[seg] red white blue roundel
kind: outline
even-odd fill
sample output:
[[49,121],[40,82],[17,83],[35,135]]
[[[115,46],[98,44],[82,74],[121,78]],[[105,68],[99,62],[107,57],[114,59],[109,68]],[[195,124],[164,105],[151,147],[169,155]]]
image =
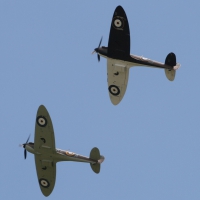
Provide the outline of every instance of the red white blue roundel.
[[111,94],[115,96],[119,95],[120,94],[120,90],[119,87],[118,87],[115,85],[110,85],[108,89]]
[[48,188],[50,186],[50,182],[49,184],[48,180],[42,178],[42,179],[39,180],[40,185],[45,188]]
[[47,119],[43,116],[38,116],[36,120],[37,124],[42,127],[45,127],[47,124]]

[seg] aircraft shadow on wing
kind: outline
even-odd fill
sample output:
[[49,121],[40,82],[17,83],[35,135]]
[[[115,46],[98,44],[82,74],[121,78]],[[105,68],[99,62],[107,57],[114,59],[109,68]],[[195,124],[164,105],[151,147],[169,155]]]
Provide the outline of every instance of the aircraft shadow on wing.
[[165,74],[169,81],[173,81],[175,77],[175,71],[180,67],[180,63],[176,63],[176,57],[174,53],[169,53],[165,59],[165,63],[161,63],[144,57],[130,54],[130,35],[128,19],[124,10],[120,5],[115,10],[113,16],[111,24],[109,39],[108,43],[108,47],[101,46],[102,38],[101,39],[98,48],[95,48],[93,52],[97,52],[98,61],[100,61],[100,56],[101,56],[107,59],[107,73],[108,89],[111,102],[115,105],[119,104],[123,97],[125,93],[127,87],[129,74],[129,68],[135,66],[143,66],[159,68],[165,70]]
[[95,147],[90,151],[90,157],[83,156],[76,153],[65,150],[55,148],[55,142],[53,126],[50,116],[46,108],[42,104],[38,109],[36,118],[35,129],[35,134],[34,143],[29,142],[30,135],[25,143],[21,145],[24,149],[24,158],[26,159],[27,155],[27,151],[34,154],[35,160],[36,169],[40,188],[44,196],[49,196],[53,190],[55,184],[56,176],[56,163],[62,161],[72,161],[90,163],[92,170],[96,173],[100,173],[100,164],[105,160],[104,156],[100,155],[99,149]]

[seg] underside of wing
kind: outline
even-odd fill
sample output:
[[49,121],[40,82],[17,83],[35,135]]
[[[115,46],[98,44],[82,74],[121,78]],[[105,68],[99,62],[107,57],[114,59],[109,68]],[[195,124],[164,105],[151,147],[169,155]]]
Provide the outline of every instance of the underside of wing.
[[108,44],[108,57],[121,60],[126,60],[130,55],[130,34],[128,20],[126,14],[124,10],[121,6],[118,6],[115,10],[113,16],[111,24],[110,33]]
[[38,180],[40,187],[41,190],[44,196],[49,196],[53,190],[54,188],[56,177],[56,164],[50,157],[46,156],[46,157],[42,155],[35,155],[35,162],[38,179]]
[[34,148],[36,152],[43,154],[50,154],[55,152],[55,143],[54,132],[52,122],[49,114],[46,108],[42,105],[38,108],[36,119],[35,130]]
[[107,59],[107,73],[108,89],[110,98],[112,103],[115,105],[119,104],[123,97],[126,91],[127,86],[128,82],[129,71],[129,67],[122,62],[112,59]]

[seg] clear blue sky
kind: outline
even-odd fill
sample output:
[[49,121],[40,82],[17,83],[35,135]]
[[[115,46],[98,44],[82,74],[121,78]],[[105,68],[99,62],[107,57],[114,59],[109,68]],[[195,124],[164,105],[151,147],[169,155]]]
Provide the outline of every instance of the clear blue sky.
[[[48,199],[93,199],[100,200],[104,199],[165,200],[200,200],[200,134],[199,111],[200,94],[199,85],[200,64],[199,60],[200,46],[200,28],[199,24],[200,14],[200,2],[196,0],[186,1],[143,1],[107,1],[54,1],[50,0],[38,1],[17,1],[1,0],[0,5],[0,91],[1,95],[0,112],[1,177],[0,182],[1,188],[0,199],[44,199],[38,184],[33,154],[28,154],[26,161],[23,157],[23,149],[18,147],[19,143],[24,143],[31,132],[30,142],[34,140],[35,117],[39,105],[44,104],[50,113],[53,123],[57,147],[88,156],[92,147],[97,146],[106,159],[102,166],[100,174],[94,174],[89,165],[81,163],[65,162],[57,164],[57,175],[55,189]],[[174,52],[182,66],[177,72],[175,82],[168,81],[162,69],[131,67],[128,87],[123,100],[119,105],[113,106],[109,99],[107,87],[106,60],[102,58],[99,64],[96,55],[90,54],[98,45],[101,36],[103,36],[102,45],[107,46],[112,15],[114,10],[119,4],[123,7],[128,17],[131,35],[131,53],[164,62],[166,55],[170,52]]]

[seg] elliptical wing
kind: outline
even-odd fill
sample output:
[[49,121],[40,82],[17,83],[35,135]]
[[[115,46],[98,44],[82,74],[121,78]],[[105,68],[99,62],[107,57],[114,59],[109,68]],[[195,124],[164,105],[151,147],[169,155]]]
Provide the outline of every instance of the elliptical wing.
[[38,108],[38,110],[36,118],[35,130],[34,149],[36,153],[35,156],[35,162],[38,179],[41,191],[45,196],[49,196],[53,190],[55,184],[56,176],[56,163],[53,159],[51,155],[55,153],[55,145],[54,132],[52,122],[49,114],[46,108],[42,105]]
[[124,10],[121,6],[118,6],[115,10],[113,16],[111,24],[109,39],[108,44],[108,57],[121,60],[126,60],[130,55],[130,34],[128,20],[126,14]]

